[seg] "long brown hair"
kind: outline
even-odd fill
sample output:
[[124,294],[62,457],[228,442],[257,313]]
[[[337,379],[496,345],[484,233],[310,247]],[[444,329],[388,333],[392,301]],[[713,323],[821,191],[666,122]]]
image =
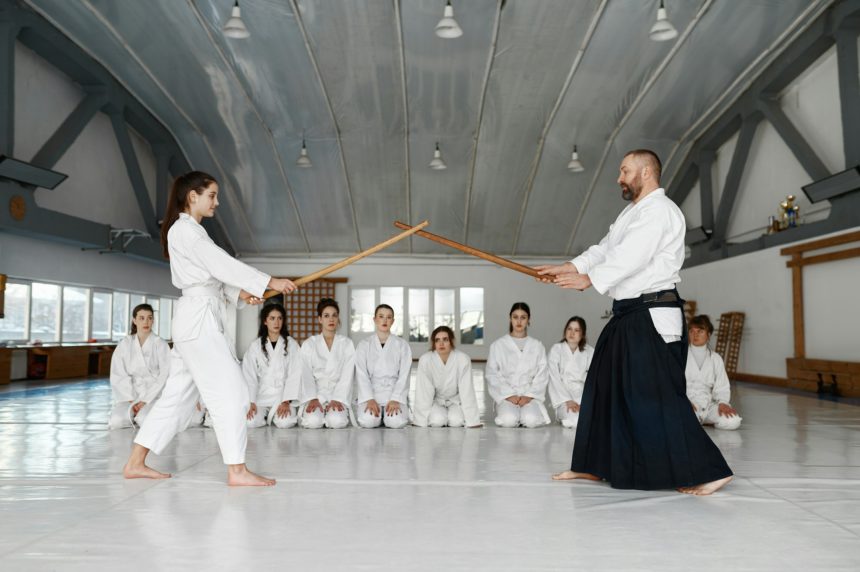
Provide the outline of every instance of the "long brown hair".
[[287,354],[287,342],[290,335],[288,330],[286,310],[283,305],[276,303],[265,304],[261,310],[259,316],[259,322],[258,335],[260,339],[261,347],[264,355],[268,358],[267,342],[268,340],[268,328],[266,321],[269,315],[274,311],[280,312],[282,319],[282,324],[279,334],[285,340],[284,354]]
[[193,191],[200,195],[212,184],[218,182],[210,175],[200,171],[192,171],[176,178],[173,183],[169,195],[165,215],[161,227],[161,243],[164,257],[169,259],[168,244],[168,233],[173,224],[178,220],[180,213],[184,212],[188,202],[188,193]]
[[580,351],[584,351],[587,342],[586,333],[586,324],[585,320],[581,317],[577,316],[573,316],[567,321],[563,330],[563,334],[561,342],[566,342],[566,331],[569,326],[572,322],[576,322],[579,326],[581,331],[581,338],[577,346]]

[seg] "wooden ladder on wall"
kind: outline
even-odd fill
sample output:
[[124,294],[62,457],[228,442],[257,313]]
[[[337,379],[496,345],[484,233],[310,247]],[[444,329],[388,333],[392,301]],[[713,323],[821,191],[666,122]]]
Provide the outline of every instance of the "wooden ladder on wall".
[[745,313],[741,312],[727,312],[720,316],[715,350],[724,360],[726,371],[730,374],[737,372],[737,367],[744,323],[745,319]]

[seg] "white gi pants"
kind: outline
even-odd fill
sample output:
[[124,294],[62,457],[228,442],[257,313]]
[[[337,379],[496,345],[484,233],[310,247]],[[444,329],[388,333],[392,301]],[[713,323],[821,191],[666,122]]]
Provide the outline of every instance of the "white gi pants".
[[576,428],[578,423],[579,412],[573,412],[569,410],[566,403],[564,403],[556,408],[556,417],[564,428]]
[[374,428],[379,427],[382,423],[386,427],[395,429],[399,429],[405,427],[409,421],[406,411],[406,405],[402,403],[398,413],[394,415],[390,415],[384,411],[387,404],[379,403],[379,406],[382,412],[382,417],[372,415],[371,412],[366,410],[366,402],[357,404],[357,421],[360,427],[365,428]]
[[728,417],[719,415],[718,409],[719,403],[712,403],[704,408],[698,407],[695,413],[701,424],[706,425],[714,425],[715,429],[726,430],[735,430],[739,428],[742,420],[741,416],[735,415]]
[[133,423],[141,426],[152,407],[157,400],[148,403],[138,411],[137,415],[132,420],[132,415],[131,408],[134,402],[122,402],[115,404],[111,410],[108,424],[110,430],[133,427]]
[[496,404],[496,413],[495,422],[497,426],[511,428],[521,426],[531,428],[537,427],[546,424],[541,411],[539,402],[534,399],[524,406],[518,406],[506,400],[503,400]]
[[[301,418],[301,427],[308,429],[319,429],[325,427],[333,429],[339,429],[346,428],[349,424],[349,413],[345,404],[344,408],[341,412],[331,408],[327,413],[323,413],[323,409],[315,409],[312,413],[304,412]],[[323,408],[328,404],[322,404]]]
[[277,412],[278,406],[258,406],[256,412],[253,418],[247,421],[248,428],[256,428],[263,427],[267,425],[273,425],[278,428],[290,428],[295,427],[298,423],[297,407],[291,405],[289,413],[286,417],[278,417]]
[[428,425],[431,427],[463,427],[465,424],[465,418],[461,407],[457,404],[453,404],[447,407],[446,406],[434,403],[431,408],[428,419]]
[[249,401],[248,391],[240,366],[233,357],[226,337],[220,332],[216,319],[211,313],[207,313],[197,338],[191,341],[175,342],[171,358],[169,376],[161,396],[155,403],[134,441],[159,455],[178,432],[188,426],[190,414],[195,411],[199,392],[211,417],[224,464],[244,464],[247,441],[246,413]]

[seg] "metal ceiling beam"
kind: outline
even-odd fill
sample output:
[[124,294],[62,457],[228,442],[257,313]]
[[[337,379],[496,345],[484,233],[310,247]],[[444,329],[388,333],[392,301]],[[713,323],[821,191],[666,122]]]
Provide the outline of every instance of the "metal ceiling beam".
[[354,204],[348,170],[346,163],[340,128],[323,78],[313,50],[296,0],[290,0],[294,15],[302,35],[308,55],[318,80],[335,132],[338,149],[351,216],[354,229],[355,239],[358,250],[362,250],[356,212]]
[[122,111],[117,110],[109,113],[116,140],[123,158],[127,174],[133,190],[147,231],[153,237],[158,236],[159,231],[153,206],[139,163]]
[[31,161],[35,165],[48,169],[53,168],[71,146],[91,120],[108,101],[107,94],[103,87],[86,88],[87,94],[33,157]]
[[744,118],[741,127],[721,196],[711,241],[713,249],[719,247],[725,240],[729,222],[740,188],[740,183],[744,172],[755,133],[761,118],[760,113],[756,113]]
[[679,168],[680,178],[678,182],[674,184],[671,188],[667,189],[667,196],[673,200],[678,206],[682,205],[687,198],[698,177],[698,166],[693,160],[689,159]]
[[481,91],[481,95],[477,117],[477,125],[474,133],[468,183],[465,204],[464,219],[463,242],[468,244],[469,219],[470,214],[471,198],[474,183],[477,160],[478,146],[490,76],[497,51],[497,42],[499,33],[502,9],[505,0],[497,0],[492,38]]
[[846,166],[852,166],[860,164],[860,74],[860,67],[858,61],[857,29],[844,28],[837,31],[835,35],[836,39],[838,74],[844,150]]
[[699,153],[697,164],[698,178],[700,193],[701,225],[703,229],[711,231],[714,229],[715,221],[713,195],[713,178],[712,171],[716,153],[706,150]]
[[759,107],[770,124],[773,125],[779,135],[789,148],[802,167],[813,180],[823,179],[831,174],[828,169],[812,147],[800,133],[795,126],[782,110],[776,99],[760,100]]
[[[399,55],[399,65],[401,74],[401,78],[404,121],[404,140],[405,174],[406,214],[407,224],[412,224],[411,191],[410,145],[409,113],[404,41],[403,36],[402,17],[400,7],[400,0],[393,0],[397,30],[397,36]],[[408,240],[409,253],[413,253],[413,241],[411,235]]]
[[4,7],[0,7],[0,154],[9,156],[13,156],[14,146],[14,123],[15,115],[14,104],[15,94],[14,90],[15,82],[15,44],[19,30],[19,26],[12,18],[10,13]]
[[164,216],[167,204],[168,196],[168,183],[170,176],[169,168],[171,157],[169,149],[162,145],[153,145],[152,148],[156,158],[155,193],[155,215],[159,225],[160,226]]
[[544,125],[537,147],[534,160],[527,181],[526,188],[521,206],[511,251],[511,256],[515,256],[522,227],[530,198],[541,161],[546,138],[553,122],[564,100],[575,74],[608,3],[608,0],[602,0],[591,20],[589,27],[584,37],[581,45],[575,56],[568,74],[551,111]]

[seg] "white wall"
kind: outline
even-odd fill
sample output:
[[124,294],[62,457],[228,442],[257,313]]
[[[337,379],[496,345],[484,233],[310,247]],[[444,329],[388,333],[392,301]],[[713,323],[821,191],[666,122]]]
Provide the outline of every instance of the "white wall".
[[[561,338],[561,332],[567,319],[574,315],[581,315],[587,321],[589,342],[594,344],[606,321],[600,318],[611,306],[611,301],[592,290],[582,293],[539,283],[524,275],[475,259],[470,259],[383,257],[377,256],[360,261],[333,275],[348,278],[348,285],[337,285],[336,296],[341,308],[342,322],[342,333],[346,334],[349,305],[348,288],[366,286],[443,287],[484,287],[485,344],[481,346],[458,345],[473,358],[486,359],[490,342],[507,333],[509,308],[516,301],[525,301],[530,305],[532,312],[530,334],[543,342],[547,347]],[[244,261],[270,274],[282,276],[299,276],[308,274],[330,264],[333,260],[281,260],[248,258]],[[237,344],[240,356],[256,335],[256,312],[252,310],[239,311],[237,323]],[[413,343],[412,348],[415,359],[428,349],[428,343]],[[519,261],[528,264],[546,263],[551,261]]]

